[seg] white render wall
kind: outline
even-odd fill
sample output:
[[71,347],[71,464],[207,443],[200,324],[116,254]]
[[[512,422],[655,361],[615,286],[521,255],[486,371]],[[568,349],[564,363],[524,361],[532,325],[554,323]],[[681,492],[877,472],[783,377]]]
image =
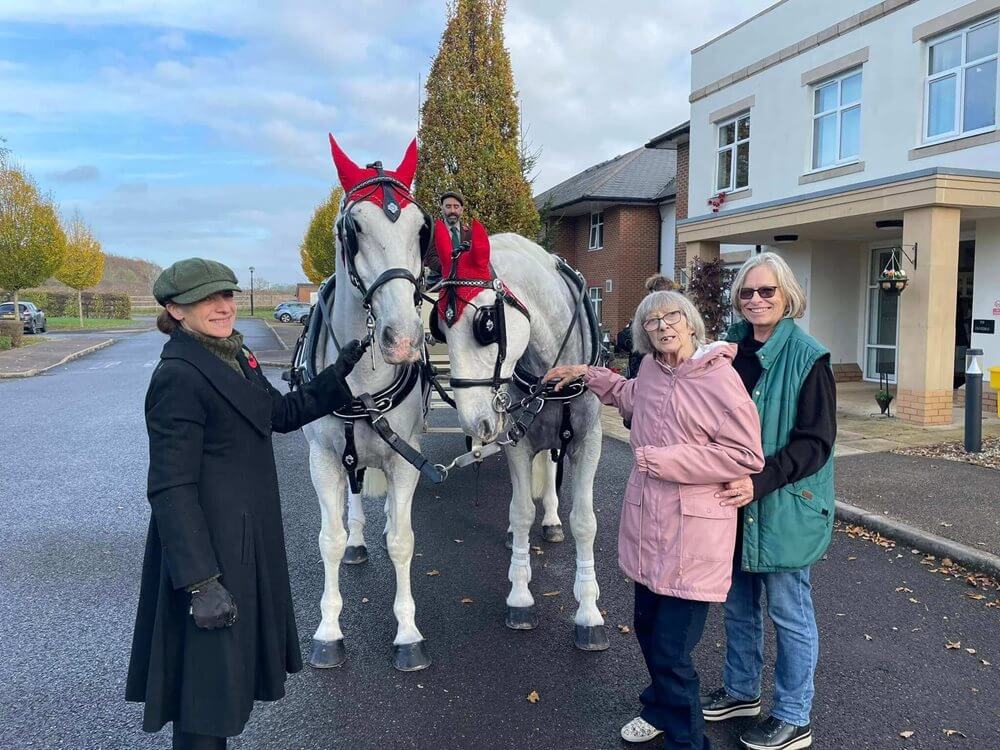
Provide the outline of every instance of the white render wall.
[[[977,222],[973,310],[973,319],[994,320],[996,333],[992,334],[972,334],[971,344],[973,348],[981,348],[984,353],[984,361],[986,368],[1000,366],[1000,315],[994,315],[994,307],[1000,307],[1000,219]],[[988,369],[984,375],[988,381],[989,375]]]
[[676,206],[675,202],[659,204],[661,224],[659,256],[659,273],[673,280],[675,272],[676,228]]
[[[1000,170],[1000,142],[910,161],[908,151],[921,144],[926,44],[912,42],[913,27],[965,4],[965,0],[921,0],[692,103],[689,187],[690,216],[709,215],[705,201],[714,194],[716,154],[716,126],[709,121],[709,114],[753,95],[756,100],[751,112],[750,198],[728,203],[724,208],[743,209],[757,204],[939,166],[956,168]],[[869,61],[863,64],[861,146],[862,172],[800,186],[798,177],[810,171],[812,142],[811,87],[801,85],[801,73],[857,51],[869,46]],[[698,89],[874,4],[868,0],[828,3],[811,0],[790,0],[692,55],[692,89]]]

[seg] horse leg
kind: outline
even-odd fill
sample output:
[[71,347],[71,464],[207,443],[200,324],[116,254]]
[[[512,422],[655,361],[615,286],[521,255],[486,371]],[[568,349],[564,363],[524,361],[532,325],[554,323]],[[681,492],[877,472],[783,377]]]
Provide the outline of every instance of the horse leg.
[[364,538],[364,530],[366,519],[361,494],[348,490],[348,510],[347,525],[349,534],[346,548],[342,563],[350,565],[363,563],[369,560]]
[[309,663],[316,668],[327,668],[340,666],[347,659],[339,619],[343,603],[339,587],[339,569],[347,541],[347,535],[343,521],[343,504],[345,496],[346,477],[343,473],[339,457],[334,453],[310,441],[309,461],[311,477],[320,502],[321,516],[321,528],[319,536],[319,544],[324,566],[324,587],[321,603],[321,622],[314,635]]
[[602,651],[610,646],[603,618],[597,605],[600,592],[596,577],[593,547],[597,529],[596,517],[593,506],[593,483],[601,451],[601,430],[587,432],[578,438],[582,442],[570,456],[573,472],[573,506],[570,516],[570,525],[576,544],[576,573],[574,585],[574,595],[579,605],[575,617],[575,646],[586,651]]
[[512,484],[512,497],[509,513],[510,526],[513,534],[511,561],[508,574],[511,589],[506,601],[507,605],[506,625],[512,629],[523,630],[533,629],[537,624],[537,615],[529,588],[531,573],[529,534],[535,512],[531,489],[531,456],[526,447],[517,446],[506,449]]
[[543,487],[542,498],[544,513],[542,524],[543,537],[546,542],[555,543],[563,542],[565,538],[561,522],[558,515],[558,499],[556,483],[557,466],[556,462],[552,461],[548,451],[544,451],[537,456],[533,465],[533,473],[541,470],[544,483]]
[[396,636],[393,643],[393,666],[399,671],[418,671],[430,666],[431,660],[423,637],[415,623],[415,604],[411,589],[411,563],[414,551],[414,536],[411,521],[412,498],[420,476],[414,468],[400,458],[393,457],[392,464],[386,473],[388,481],[388,531],[386,539],[389,556],[393,563],[396,575],[396,591],[394,603],[394,613],[398,624]]

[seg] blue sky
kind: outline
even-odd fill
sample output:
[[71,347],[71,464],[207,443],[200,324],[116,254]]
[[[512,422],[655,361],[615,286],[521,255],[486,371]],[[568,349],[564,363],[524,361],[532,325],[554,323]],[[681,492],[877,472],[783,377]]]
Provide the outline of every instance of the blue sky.
[[[379,158],[394,165],[415,133],[419,97],[418,76],[426,77],[445,21],[445,0],[297,0],[293,2],[158,0],[5,0],[0,6],[0,133],[16,157],[54,197],[66,215],[79,209],[109,252],[150,259],[162,265],[196,254],[230,264],[245,282],[251,264],[261,278],[278,283],[302,280],[297,247],[313,210],[336,181],[325,134],[330,130],[358,163]],[[641,0],[626,7],[596,0],[570,2],[510,0],[506,33],[530,142],[542,152],[534,185],[536,193],[590,165],[635,147],[686,118],[690,49],[766,6],[769,0]]]

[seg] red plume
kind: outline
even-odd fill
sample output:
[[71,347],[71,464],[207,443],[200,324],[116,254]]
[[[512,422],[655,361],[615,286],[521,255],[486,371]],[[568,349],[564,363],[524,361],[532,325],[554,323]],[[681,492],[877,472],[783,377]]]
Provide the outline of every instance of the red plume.
[[329,134],[329,138],[332,156],[338,175],[340,183],[345,192],[349,193],[355,186],[365,179],[365,170],[356,165],[343,151],[337,143],[332,134]]
[[414,138],[407,148],[401,161],[394,173],[395,177],[409,188],[412,184],[414,178],[417,165],[417,142]]

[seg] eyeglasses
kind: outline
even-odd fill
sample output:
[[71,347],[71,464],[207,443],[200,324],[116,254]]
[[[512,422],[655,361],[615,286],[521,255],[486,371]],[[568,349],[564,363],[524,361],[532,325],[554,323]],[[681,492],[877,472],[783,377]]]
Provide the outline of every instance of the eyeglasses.
[[663,324],[668,326],[676,324],[680,321],[682,314],[678,309],[664,314],[663,316],[646,318],[643,323],[643,329],[646,331],[655,331]]
[[742,287],[739,291],[739,299],[746,301],[752,300],[755,292],[758,293],[761,299],[768,299],[773,298],[778,288],[774,286],[763,286],[758,288]]

